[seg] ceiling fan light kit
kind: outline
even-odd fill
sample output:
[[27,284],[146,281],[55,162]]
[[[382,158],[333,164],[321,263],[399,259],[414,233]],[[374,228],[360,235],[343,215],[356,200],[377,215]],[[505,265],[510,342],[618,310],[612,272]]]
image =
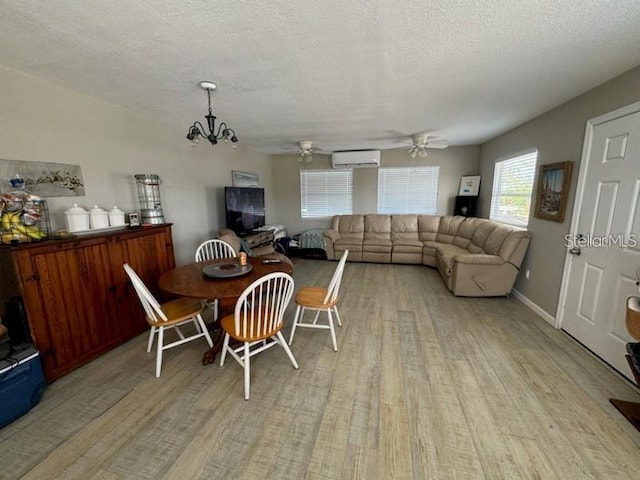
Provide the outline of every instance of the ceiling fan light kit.
[[212,114],[211,99],[211,92],[218,87],[214,82],[206,81],[199,82],[200,87],[207,91],[208,99],[208,113],[205,117],[207,121],[208,130],[198,121],[194,122],[188,129],[186,137],[194,147],[199,141],[200,137],[204,137],[208,139],[212,145],[216,145],[220,139],[225,143],[232,142],[234,149],[238,140],[234,130],[228,127],[224,121],[220,123],[216,132],[215,123],[216,117]]
[[413,135],[412,134],[413,145],[409,148],[408,153],[411,158],[414,159],[417,157],[421,158],[425,158],[428,156],[427,149],[430,148],[443,149],[449,147],[445,140],[431,141],[430,142],[428,133],[418,133]]
[[298,162],[303,163],[311,163],[313,159],[312,154],[315,151],[320,149],[312,146],[312,141],[299,141],[298,144],[299,149],[298,150],[299,155]]

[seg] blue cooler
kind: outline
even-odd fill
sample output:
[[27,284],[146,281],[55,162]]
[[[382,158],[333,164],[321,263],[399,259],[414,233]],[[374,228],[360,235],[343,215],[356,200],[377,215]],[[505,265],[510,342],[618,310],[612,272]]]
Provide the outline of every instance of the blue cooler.
[[0,360],[0,428],[26,413],[39,402],[46,385],[44,379],[38,351],[30,343],[16,346],[10,356]]

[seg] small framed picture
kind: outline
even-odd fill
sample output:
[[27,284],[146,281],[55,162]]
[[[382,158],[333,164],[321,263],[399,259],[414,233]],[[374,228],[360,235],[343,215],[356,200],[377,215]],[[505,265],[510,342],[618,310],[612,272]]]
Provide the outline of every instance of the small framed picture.
[[134,212],[133,213],[129,213],[127,214],[129,226],[131,227],[135,227],[140,226],[140,223],[138,213]]
[[478,196],[481,176],[477,175],[478,176],[462,176],[458,195],[461,196]]

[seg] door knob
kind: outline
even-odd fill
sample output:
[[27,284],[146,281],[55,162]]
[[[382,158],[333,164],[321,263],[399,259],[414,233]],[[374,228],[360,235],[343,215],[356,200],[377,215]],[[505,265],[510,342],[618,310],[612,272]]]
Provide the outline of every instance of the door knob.
[[572,248],[569,249],[569,253],[573,255],[577,255],[577,256],[581,255],[581,249],[580,245],[584,240],[584,235],[582,234],[576,234],[573,240],[568,246]]

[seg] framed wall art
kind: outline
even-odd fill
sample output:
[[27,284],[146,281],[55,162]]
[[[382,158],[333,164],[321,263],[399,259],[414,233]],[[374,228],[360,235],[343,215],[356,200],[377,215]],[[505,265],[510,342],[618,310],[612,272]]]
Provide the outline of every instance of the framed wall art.
[[475,176],[462,176],[461,178],[459,191],[458,196],[478,196],[479,192],[480,183],[481,175],[477,175]]
[[258,174],[247,172],[238,171],[232,170],[232,186],[237,187],[259,187],[259,178]]
[[76,196],[85,196],[85,189],[81,169],[79,165],[44,162],[8,160],[0,160],[0,190],[5,190],[9,188],[9,181],[17,175],[24,179],[26,189],[36,195],[43,197]]
[[539,170],[534,217],[557,222],[563,222],[568,198],[572,172],[573,162],[568,161],[550,164],[540,165]]

